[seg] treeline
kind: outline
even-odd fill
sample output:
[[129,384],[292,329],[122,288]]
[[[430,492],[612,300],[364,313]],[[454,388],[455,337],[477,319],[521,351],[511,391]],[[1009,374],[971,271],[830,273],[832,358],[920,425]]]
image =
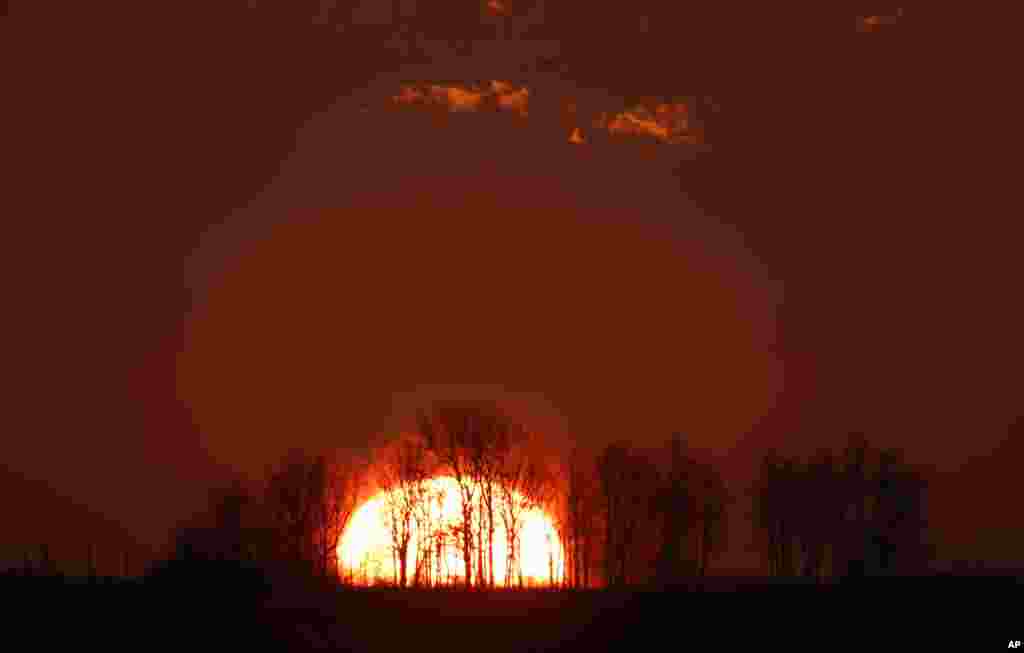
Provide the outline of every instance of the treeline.
[[237,478],[211,491],[206,508],[175,529],[168,553],[147,572],[148,577],[187,581],[192,574],[211,575],[222,573],[237,575],[252,583],[335,579],[337,574],[336,552],[341,536],[362,495],[366,469],[365,463],[323,453],[311,454],[297,449],[291,451],[256,482]]
[[696,575],[704,575],[726,545],[726,515],[732,496],[715,466],[686,452],[684,442],[676,436],[662,450],[644,451],[622,441],[609,444],[593,457],[576,448],[569,457],[566,466],[566,490],[559,513],[567,555],[566,584],[571,587],[591,587],[599,583],[611,586],[652,583],[674,584]]
[[776,576],[800,576],[821,579],[849,576],[925,573],[931,558],[924,513],[926,483],[921,474],[905,461],[898,450],[872,448],[863,436],[852,436],[840,457],[823,450],[806,462],[769,452],[762,461],[759,478],[752,491],[754,508],[752,516],[769,572]]
[[[170,562],[235,561],[290,578],[319,578],[364,584],[373,580],[368,569],[338,563],[337,552],[347,525],[362,502],[372,496],[383,498],[382,521],[390,539],[391,578],[377,579],[399,586],[523,587],[523,526],[530,511],[541,510],[551,519],[559,546],[547,551],[546,577],[552,585],[570,588],[680,585],[710,572],[730,541],[727,525],[741,495],[729,488],[714,462],[689,450],[681,437],[670,438],[663,447],[644,450],[621,440],[596,451],[578,447],[555,458],[524,428],[493,403],[472,401],[439,402],[419,415],[417,429],[380,447],[372,460],[355,461],[293,452],[256,484],[236,482],[212,494],[209,511],[178,530]],[[858,436],[839,454],[823,451],[806,461],[766,453],[759,477],[748,493],[757,545],[770,576],[807,577],[822,582],[850,576],[924,573],[930,560],[924,510],[925,480],[894,450],[876,450]],[[444,515],[448,492],[458,509]]]

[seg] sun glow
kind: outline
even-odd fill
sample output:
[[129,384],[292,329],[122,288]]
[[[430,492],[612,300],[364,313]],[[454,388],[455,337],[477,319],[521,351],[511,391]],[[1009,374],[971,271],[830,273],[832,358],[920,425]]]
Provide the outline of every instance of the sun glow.
[[[419,518],[410,520],[407,559],[407,578],[410,585],[418,577],[421,582],[439,585],[458,584],[464,581],[465,573],[461,536],[457,531],[462,519],[462,500],[458,483],[451,477],[436,477],[426,483],[428,500],[418,510]],[[510,505],[500,496],[495,497],[495,530],[493,538],[494,581],[497,586],[522,585],[548,585],[559,578],[564,558],[560,540],[550,517],[538,508],[528,508],[520,495],[513,493],[512,506],[518,524],[518,536],[511,547],[515,555],[509,556],[509,541],[502,514]],[[393,581],[398,578],[397,557],[392,536],[392,505],[386,492],[380,492],[361,505],[353,515],[338,547],[339,567],[343,576],[357,583],[368,584]],[[476,583],[478,556],[474,549],[472,575]],[[489,555],[485,547],[482,557],[486,575]],[[473,516],[474,546],[479,520]],[[476,487],[476,498],[481,495]]]

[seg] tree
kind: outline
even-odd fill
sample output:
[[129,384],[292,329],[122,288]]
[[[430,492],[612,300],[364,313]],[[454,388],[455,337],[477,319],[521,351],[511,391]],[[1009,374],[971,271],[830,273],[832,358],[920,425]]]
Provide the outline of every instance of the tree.
[[816,582],[822,580],[826,574],[826,561],[829,553],[835,550],[841,525],[840,516],[835,508],[839,501],[837,472],[832,454],[827,449],[818,452],[807,468],[805,482],[806,489],[805,526],[802,533],[805,555],[802,575],[815,578]]
[[611,587],[619,586],[624,580],[620,575],[621,567],[618,563],[623,516],[626,505],[627,466],[629,453],[627,447],[623,442],[608,444],[597,459],[597,468],[599,479],[605,530],[604,539],[604,574],[606,584]]
[[[417,508],[428,502],[426,495],[430,471],[426,448],[420,437],[406,437],[398,440],[385,453],[384,463],[381,467],[381,482],[392,540],[393,552],[397,562],[395,570],[398,575],[397,582],[401,588],[407,585],[407,566],[410,543],[415,532],[422,532],[429,525],[425,523],[418,524],[418,530],[413,527],[418,517],[424,517],[423,512]],[[422,556],[423,549],[417,546],[417,557]],[[419,565],[417,561],[416,567],[418,580]]]
[[326,576],[338,569],[337,558],[338,547],[350,519],[358,507],[364,482],[365,470],[362,463],[355,459],[344,460],[337,456],[325,460],[324,491],[320,505],[320,513],[316,531],[320,537],[317,549],[319,556],[321,574]]
[[760,466],[759,475],[752,489],[753,499],[752,515],[756,532],[759,536],[759,543],[767,559],[769,574],[773,576],[779,576],[782,570],[781,549],[780,545],[781,537],[780,525],[783,507],[780,494],[779,480],[780,459],[774,451],[769,451],[763,456]]
[[762,461],[761,474],[753,489],[755,522],[771,575],[802,576],[822,580],[827,576],[856,576],[922,568],[929,555],[923,511],[925,484],[920,474],[904,462],[899,451],[875,451],[861,434],[850,436],[839,464],[830,452],[820,451],[807,465],[795,459],[780,458],[771,451]]
[[925,536],[927,523],[924,517],[924,500],[926,485],[921,474],[912,468],[904,461],[901,453],[893,449],[880,452],[879,469],[874,481],[873,547],[878,572],[883,574],[921,571],[926,565],[929,555],[928,544]]
[[522,586],[523,580],[521,571],[520,540],[521,529],[525,513],[543,504],[544,500],[546,479],[540,467],[523,448],[519,448],[506,458],[505,464],[501,469],[497,484],[500,494],[500,514],[506,537],[505,585],[510,586],[518,580],[518,585]]
[[699,470],[700,485],[698,494],[696,519],[700,525],[700,534],[698,560],[698,574],[705,576],[711,560],[725,549],[727,542],[727,510],[731,499],[727,488],[720,474],[712,465],[704,465]]
[[[417,525],[419,536],[418,551],[422,552],[422,563],[417,559],[418,573],[426,573],[427,585],[435,585],[442,582],[447,572],[447,553],[452,540],[444,522],[444,506],[446,502],[448,489],[442,485],[425,484],[416,505]],[[419,572],[421,565],[424,571]]]
[[696,480],[694,462],[685,455],[682,440],[677,436],[671,440],[669,448],[669,468],[659,480],[659,485],[653,497],[652,510],[661,520],[661,542],[656,563],[655,575],[661,583],[673,584],[680,582],[690,571],[686,564],[688,535],[696,521],[698,507],[692,485]]
[[635,558],[645,542],[636,535],[651,513],[650,508],[655,502],[657,488],[653,482],[656,472],[647,460],[632,450],[626,443],[618,442],[607,445],[598,458],[597,465],[605,529],[605,558],[604,562],[606,582],[609,586],[622,586],[629,581]]
[[[468,439],[468,454],[470,473],[480,486],[480,503],[478,515],[478,576],[479,584],[483,585],[486,577],[487,584],[493,588],[494,584],[494,564],[495,500],[498,495],[501,475],[506,463],[513,439],[519,439],[520,431],[512,421],[496,410],[488,410],[481,413],[477,428]],[[487,576],[483,572],[483,535],[485,528],[487,537],[486,541],[488,568]]]
[[429,413],[423,412],[419,415],[420,430],[426,446],[442,467],[450,471],[459,489],[461,502],[461,521],[458,530],[466,575],[466,587],[471,586],[473,579],[473,565],[475,553],[477,585],[494,585],[494,542],[497,520],[502,511],[498,501],[513,445],[524,440],[525,431],[502,411],[496,403],[483,401],[449,401],[435,403]]
[[841,508],[843,519],[841,526],[842,531],[839,542],[842,550],[840,559],[846,575],[860,575],[864,574],[865,530],[867,520],[869,484],[867,462],[869,448],[866,438],[861,434],[850,434],[844,454],[843,471],[841,475]]
[[566,532],[565,545],[569,586],[574,588],[589,587],[589,576],[595,532],[594,523],[597,517],[596,496],[592,471],[593,461],[584,459],[584,455],[578,447],[574,447],[569,454],[565,471],[567,486],[565,497],[564,519]]
[[357,504],[362,480],[362,468],[360,463],[346,463],[323,454],[309,455],[293,449],[268,476],[263,495],[263,511],[269,527],[272,553],[282,562],[299,565],[318,575],[325,577],[337,568],[336,562],[337,548],[345,527]]
[[458,531],[459,547],[463,557],[465,575],[464,584],[468,589],[472,584],[473,550],[473,521],[478,486],[471,474],[466,452],[476,429],[479,416],[478,407],[464,402],[435,403],[430,413],[421,412],[419,416],[419,426],[427,447],[452,474],[459,488],[461,520]]

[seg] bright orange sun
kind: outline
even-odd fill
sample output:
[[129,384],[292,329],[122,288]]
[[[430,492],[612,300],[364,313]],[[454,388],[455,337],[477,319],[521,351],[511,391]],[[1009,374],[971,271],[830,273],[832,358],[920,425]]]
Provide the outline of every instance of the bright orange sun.
[[[460,538],[451,531],[462,521],[462,501],[458,483],[453,477],[432,478],[427,484],[427,491],[433,500],[420,510],[419,520],[411,519],[407,563],[407,575],[410,585],[418,567],[421,579],[427,576],[432,584],[458,584],[464,580],[465,570]],[[494,585],[519,584],[533,586],[551,584],[560,577],[564,557],[560,541],[551,518],[539,508],[522,509],[517,515],[518,535],[513,544],[514,556],[509,556],[509,542],[504,520],[499,517],[510,505],[502,498],[495,497]],[[342,574],[358,583],[369,584],[392,581],[398,577],[387,492],[380,492],[360,506],[353,515],[338,546],[338,561]],[[513,506],[523,500],[519,494],[512,493]],[[473,557],[474,584],[478,559],[475,551]],[[423,533],[420,521],[428,525]],[[419,551],[428,545],[430,551]],[[483,558],[490,558],[485,550]]]

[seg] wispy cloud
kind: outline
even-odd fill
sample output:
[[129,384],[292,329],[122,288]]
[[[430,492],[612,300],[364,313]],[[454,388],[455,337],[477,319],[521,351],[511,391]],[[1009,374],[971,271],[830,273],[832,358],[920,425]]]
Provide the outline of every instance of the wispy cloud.
[[[650,139],[667,144],[703,144],[702,130],[691,125],[689,108],[683,101],[650,105],[638,105],[615,112],[605,112],[590,123],[573,125],[568,134],[568,143],[584,144],[589,141],[588,134],[595,130],[620,138]],[[487,109],[513,113],[527,119],[529,115],[531,93],[529,88],[506,81],[494,80],[485,85],[432,84],[404,84],[397,95],[391,96],[394,102],[401,105],[425,105],[442,106],[453,112],[474,112]],[[564,113],[582,118],[575,99],[570,99],[560,108]]]
[[528,113],[529,91],[524,87],[517,87],[509,82],[493,81],[484,88],[470,86],[433,84],[425,85],[406,85],[401,88],[399,94],[392,97],[395,103],[409,105],[441,105],[454,112],[469,112],[478,111],[488,104],[501,110],[516,113],[525,117]]
[[699,142],[699,132],[689,130],[688,107],[683,103],[663,103],[655,106],[653,110],[640,104],[606,119],[603,115],[594,126],[607,129],[612,134],[628,136],[653,138],[661,142],[672,144],[693,143]]

